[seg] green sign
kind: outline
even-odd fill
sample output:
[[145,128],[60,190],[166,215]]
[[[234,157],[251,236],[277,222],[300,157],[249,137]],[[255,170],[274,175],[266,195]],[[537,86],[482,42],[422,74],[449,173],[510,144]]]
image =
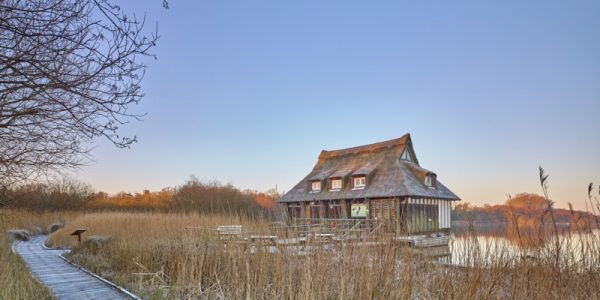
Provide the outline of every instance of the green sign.
[[368,213],[368,208],[366,203],[362,203],[358,204],[352,204],[351,207],[351,217],[367,217]]

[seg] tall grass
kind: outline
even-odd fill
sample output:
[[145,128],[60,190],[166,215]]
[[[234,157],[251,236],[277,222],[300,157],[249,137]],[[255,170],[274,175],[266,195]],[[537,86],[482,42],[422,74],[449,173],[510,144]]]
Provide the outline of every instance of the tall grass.
[[[452,242],[453,264],[444,264],[424,254],[392,243],[387,235],[371,236],[367,242],[353,243],[310,244],[306,246],[280,247],[275,251],[258,243],[254,245],[239,239],[222,240],[214,232],[218,225],[243,224],[245,238],[253,234],[284,236],[270,227],[270,220],[232,210],[226,215],[173,212],[91,212],[67,215],[15,212],[11,220],[2,223],[2,229],[36,226],[42,228],[59,219],[68,219],[67,226],[51,236],[50,245],[73,247],[70,258],[98,274],[147,298],[208,299],[431,299],[600,299],[600,235],[591,231],[591,222],[597,222],[598,218],[584,220],[573,212],[574,223],[587,222],[582,230],[559,233],[552,203],[548,197],[545,173],[540,167],[540,179],[546,204],[538,222],[524,226],[516,218],[507,226],[514,226],[509,233],[518,237],[518,243],[496,238],[483,238],[471,234]],[[17,256],[10,254],[8,241],[2,240],[0,267],[7,271],[0,272],[0,298],[47,298],[50,292],[31,277],[22,261]],[[87,238],[81,245],[69,234],[76,228],[87,228]],[[591,208],[600,210],[598,199],[589,196]],[[550,231],[543,230],[547,219],[553,227]]]
[[[259,250],[255,252],[242,245],[232,242],[224,245],[212,231],[217,225],[242,224],[247,232],[270,233],[268,221],[249,219],[238,216],[209,216],[194,214],[155,213],[87,213],[76,218],[63,229],[52,236],[52,245],[74,246],[71,259],[114,281],[148,298],[194,298],[273,299],[377,299],[444,298],[478,299],[485,298],[548,299],[598,298],[600,278],[598,238],[587,235],[581,241],[584,252],[576,247],[561,247],[560,252],[560,268],[556,267],[554,247],[521,250],[490,240],[484,248],[474,237],[462,244],[461,267],[441,265],[422,255],[376,238],[371,244],[356,244],[338,245],[329,250],[316,247],[311,251],[298,255],[299,251],[281,251],[274,253]],[[112,236],[106,243],[85,242],[78,246],[69,234],[74,228],[86,227],[90,234]],[[186,230],[186,226],[194,226],[202,229]]]

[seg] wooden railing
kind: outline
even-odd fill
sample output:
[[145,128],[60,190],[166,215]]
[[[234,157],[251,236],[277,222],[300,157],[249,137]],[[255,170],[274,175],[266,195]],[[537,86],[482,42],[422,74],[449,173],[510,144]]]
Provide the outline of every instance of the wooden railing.
[[279,224],[275,224],[272,226],[272,230],[285,237],[296,236],[306,236],[318,234],[334,234],[341,238],[351,238],[362,239],[371,237],[375,231],[381,228],[381,224],[372,219],[329,218],[314,219],[302,218],[294,218],[289,225]]

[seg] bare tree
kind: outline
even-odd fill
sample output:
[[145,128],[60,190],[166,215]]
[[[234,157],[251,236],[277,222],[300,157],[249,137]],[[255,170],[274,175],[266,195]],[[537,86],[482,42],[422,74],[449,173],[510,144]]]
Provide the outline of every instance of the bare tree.
[[0,0],[0,186],[34,178],[58,170],[77,167],[89,160],[89,142],[100,137],[106,138],[119,148],[129,147],[137,138],[119,136],[119,126],[143,116],[130,111],[131,106],[136,104],[144,97],[140,86],[146,67],[144,57],[155,58],[151,51],[157,40],[156,30],[146,31],[145,17],[141,18],[125,14],[119,7],[105,0]]

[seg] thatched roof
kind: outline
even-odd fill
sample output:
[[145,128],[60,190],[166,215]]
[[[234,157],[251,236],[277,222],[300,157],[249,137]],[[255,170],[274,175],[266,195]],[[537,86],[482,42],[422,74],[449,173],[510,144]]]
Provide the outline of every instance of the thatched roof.
[[[424,178],[428,175],[436,177],[435,173],[420,167],[412,146],[411,135],[407,134],[398,139],[356,147],[332,151],[322,151],[316,164],[309,174],[278,201],[283,202],[291,202],[321,200],[376,198],[398,197],[409,196],[456,200],[461,200],[440,182],[436,180],[433,187],[426,186]],[[330,191],[327,187],[327,181],[334,178],[343,178],[343,188],[339,191]],[[351,180],[355,176],[366,176],[367,180],[366,188],[361,189],[353,189]],[[311,191],[310,182],[321,181],[323,189],[318,192]],[[413,161],[401,159],[403,151],[408,151]]]

